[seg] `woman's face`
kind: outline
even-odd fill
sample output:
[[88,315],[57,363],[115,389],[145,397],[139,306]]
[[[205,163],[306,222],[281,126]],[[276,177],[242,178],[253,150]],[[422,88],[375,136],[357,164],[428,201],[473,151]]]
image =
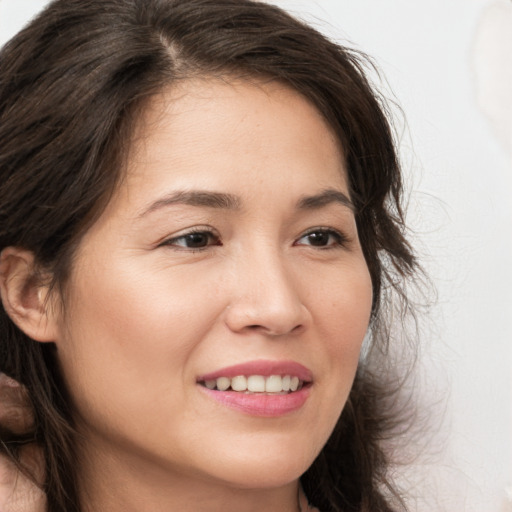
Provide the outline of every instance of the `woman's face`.
[[126,176],[102,216],[85,235],[75,255],[63,316],[57,318],[59,359],[77,411],[77,423],[85,435],[88,457],[115,461],[154,476],[155,471],[237,487],[274,487],[293,481],[311,464],[333,429],[349,393],[370,316],[372,288],[350,204],[344,160],[339,145],[318,111],[296,92],[283,85],[196,80],[154,98],[136,132]]

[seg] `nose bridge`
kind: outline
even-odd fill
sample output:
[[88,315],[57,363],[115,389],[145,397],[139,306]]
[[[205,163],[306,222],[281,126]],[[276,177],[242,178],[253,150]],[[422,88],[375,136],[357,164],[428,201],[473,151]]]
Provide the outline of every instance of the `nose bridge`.
[[240,253],[237,259],[233,293],[229,311],[229,317],[230,327],[235,330],[250,329],[258,329],[272,335],[286,334],[305,324],[305,308],[301,300],[299,289],[292,273],[286,261],[286,254],[275,245],[267,243],[260,243]]

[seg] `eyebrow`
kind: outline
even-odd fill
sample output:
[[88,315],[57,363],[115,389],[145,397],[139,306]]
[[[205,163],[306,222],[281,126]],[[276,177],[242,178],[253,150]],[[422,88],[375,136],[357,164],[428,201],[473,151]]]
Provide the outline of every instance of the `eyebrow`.
[[339,203],[347,207],[353,211],[354,210],[354,206],[352,202],[346,194],[336,189],[326,189],[321,192],[312,196],[303,196],[298,202],[298,210],[308,210],[319,209],[333,203]]
[[239,198],[235,195],[224,193],[204,191],[177,191],[154,202],[141,213],[138,217],[142,217],[161,208],[178,204],[183,204],[192,206],[214,208],[218,209],[239,210],[241,206]]
[[[139,218],[162,208],[178,204],[190,205],[191,206],[230,210],[241,210],[241,201],[239,197],[232,194],[208,191],[176,191],[152,203],[141,212]],[[319,209],[334,203],[339,203],[354,211],[354,206],[350,199],[341,191],[334,189],[326,189],[319,193],[311,196],[303,196],[297,201],[297,210],[312,210]]]

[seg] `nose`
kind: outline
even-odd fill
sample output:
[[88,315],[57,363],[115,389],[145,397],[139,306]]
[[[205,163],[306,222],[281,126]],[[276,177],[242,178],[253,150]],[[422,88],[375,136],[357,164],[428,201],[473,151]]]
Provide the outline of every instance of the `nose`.
[[282,257],[276,253],[272,254],[262,251],[257,251],[245,256],[236,266],[236,270],[232,276],[232,298],[226,312],[226,323],[233,332],[258,332],[263,335],[275,337],[300,332],[305,329],[311,317],[308,310],[301,300],[300,283]]

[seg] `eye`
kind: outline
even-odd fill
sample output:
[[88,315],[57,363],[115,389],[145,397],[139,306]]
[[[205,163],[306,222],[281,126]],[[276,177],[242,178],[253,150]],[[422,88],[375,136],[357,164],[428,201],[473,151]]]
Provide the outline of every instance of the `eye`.
[[338,231],[330,228],[314,228],[306,233],[296,241],[295,245],[304,245],[321,248],[333,248],[343,246],[347,241],[346,237]]
[[199,230],[195,231],[191,231],[165,241],[160,245],[186,249],[202,249],[211,246],[222,245],[218,236],[213,233],[213,232],[205,230]]

